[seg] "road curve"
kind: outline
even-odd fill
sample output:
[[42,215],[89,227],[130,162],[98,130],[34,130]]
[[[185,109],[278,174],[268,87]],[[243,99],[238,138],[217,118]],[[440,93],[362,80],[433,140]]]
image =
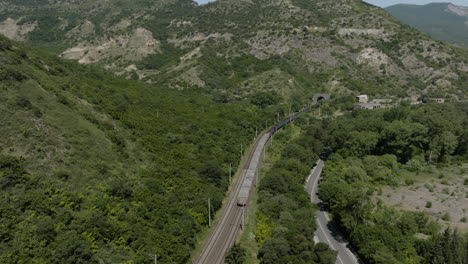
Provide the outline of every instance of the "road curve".
[[[317,230],[316,230],[314,239],[327,244],[334,250],[338,252],[336,264],[355,264],[359,263],[357,259],[350,249],[347,246],[347,241],[343,238],[330,220],[326,211],[320,209],[316,215]],[[324,160],[319,160],[316,165],[312,170],[306,181],[305,189],[309,193],[311,201],[318,205],[321,201],[317,195],[318,185],[324,164]]]
[[[243,217],[246,213],[243,211],[248,207],[241,207],[237,206],[237,198],[246,174],[247,169],[252,168],[258,169],[262,159],[258,157],[258,153],[263,153],[263,149],[270,138],[270,133],[268,132],[255,139],[256,140],[252,149],[249,153],[246,161],[242,169],[240,176],[234,183],[235,187],[231,193],[227,201],[226,206],[219,220],[215,225],[208,238],[204,243],[200,254],[194,258],[193,264],[219,264],[224,262],[224,256],[227,251],[234,243],[242,230],[241,224],[242,226]],[[255,180],[257,176],[255,173]]]

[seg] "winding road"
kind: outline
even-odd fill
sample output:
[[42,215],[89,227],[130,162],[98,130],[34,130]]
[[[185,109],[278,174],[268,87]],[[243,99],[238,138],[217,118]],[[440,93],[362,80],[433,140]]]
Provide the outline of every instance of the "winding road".
[[[355,264],[359,263],[357,259],[350,249],[347,247],[347,243],[339,233],[330,220],[326,211],[320,209],[316,215],[317,231],[316,229],[314,240],[317,242],[322,242],[328,244],[330,248],[338,252],[336,260],[336,264]],[[309,193],[311,201],[312,202],[318,205],[321,201],[317,195],[318,185],[324,164],[324,160],[319,160],[316,165],[312,170],[306,181],[305,189]]]

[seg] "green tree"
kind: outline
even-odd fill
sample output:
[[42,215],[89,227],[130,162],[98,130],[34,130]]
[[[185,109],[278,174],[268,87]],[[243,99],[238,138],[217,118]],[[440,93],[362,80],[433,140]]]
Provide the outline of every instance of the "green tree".
[[356,131],[351,131],[349,134],[349,139],[345,142],[344,148],[348,150],[350,155],[358,157],[363,157],[364,155],[368,155],[372,153],[377,144],[380,136],[376,133],[371,131],[364,131],[360,132]]
[[397,156],[399,160],[405,163],[412,158],[415,153],[418,149],[422,149],[427,140],[426,136],[428,129],[423,125],[416,123],[412,123],[405,121],[401,121],[397,120],[392,122],[386,126],[382,132],[382,141],[386,143],[383,146],[382,152],[388,154],[393,154]]
[[74,232],[68,232],[59,236],[56,243],[57,245],[52,258],[51,263],[56,264],[79,264],[98,263],[94,256],[92,252],[91,246],[87,240],[78,235]]
[[245,262],[246,254],[245,249],[240,246],[239,244],[235,244],[234,246],[230,248],[228,252],[227,252],[224,260],[226,264],[242,264]]
[[448,158],[456,149],[458,145],[458,140],[456,136],[452,132],[448,131],[443,131],[442,134],[436,136],[431,140],[429,153],[430,160],[440,162],[446,162]]
[[330,249],[328,245],[320,242],[321,243],[317,243],[314,247],[314,251],[317,256],[318,262],[318,263],[323,264],[332,264],[336,263],[337,252]]

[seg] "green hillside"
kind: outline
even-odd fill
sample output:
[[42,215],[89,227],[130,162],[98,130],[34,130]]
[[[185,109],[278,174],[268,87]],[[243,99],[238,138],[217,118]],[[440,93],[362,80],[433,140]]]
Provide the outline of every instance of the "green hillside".
[[13,43],[0,37],[0,119],[3,123],[0,127],[0,187],[2,194],[0,201],[0,263],[146,263],[151,260],[147,254],[158,254],[163,262],[183,263],[187,261],[195,242],[195,235],[207,225],[206,198],[211,198],[214,211],[218,209],[228,184],[229,162],[236,170],[240,157],[239,152],[240,144],[248,145],[255,135],[255,129],[265,127],[264,118],[272,108],[265,104],[264,111],[246,101],[227,104],[215,103],[211,98],[191,93],[184,93],[142,84],[106,74],[95,68],[80,66]]
[[[448,3],[431,3],[433,4],[421,5],[413,5],[401,4],[384,8],[390,13],[403,22],[430,35],[435,38],[449,43],[468,47],[468,7],[458,7],[455,6]],[[448,8],[451,6],[453,10],[460,9],[461,11],[457,13]],[[463,16],[463,10],[465,13]]]
[[[160,263],[188,263],[197,238],[206,229],[208,217],[207,198],[211,199],[213,213],[219,209],[228,186],[229,163],[236,171],[240,158],[240,145],[248,147],[256,133],[287,113],[309,104],[314,93],[331,93],[333,98],[319,110],[329,116],[351,110],[356,94],[366,93],[373,97],[416,100],[420,98],[443,97],[452,102],[468,100],[468,49],[446,44],[403,24],[383,10],[358,0],[260,0],[256,1],[222,0],[200,6],[189,0],[124,0],[108,1],[86,0],[0,0],[0,33],[13,40],[0,36],[0,188],[0,263],[153,263],[152,254],[158,254]],[[334,254],[323,245],[313,243],[302,234],[312,234],[314,227],[310,222],[303,231],[292,223],[304,224],[301,216],[311,217],[314,211],[300,186],[312,156],[331,145],[337,153],[337,166],[344,166],[338,157],[353,159],[355,153],[346,153],[364,147],[368,149],[365,155],[384,155],[384,151],[399,157],[399,166],[408,161],[420,162],[454,145],[466,155],[466,117],[466,107],[454,104],[457,110],[430,105],[413,119],[405,112],[352,113],[340,119],[317,120],[308,129],[302,119],[304,133],[278,156],[289,161],[275,161],[274,168],[284,170],[262,182],[261,210],[270,220],[260,257],[264,260],[300,263],[332,259]],[[397,136],[400,128],[411,135],[429,131],[416,129],[441,125],[431,120],[415,120],[433,108],[449,113],[437,119],[445,126],[448,119],[461,124],[452,134],[428,133],[412,145]],[[398,262],[419,255],[413,244],[402,247],[392,244],[377,257],[369,253],[373,248],[354,236],[352,241],[365,251],[359,254],[377,262],[396,252]],[[360,226],[369,227],[373,211],[361,211],[356,215],[337,204],[334,214],[350,221],[342,224],[348,233],[355,231],[355,220]],[[333,194],[346,190],[330,187],[326,203],[334,208]],[[373,184],[368,178],[383,176],[368,173],[356,188]],[[357,202],[367,203],[370,193],[359,190]],[[287,197],[289,202],[277,207],[275,195]],[[347,180],[328,172],[331,184]],[[303,245],[306,252],[301,256],[293,256]],[[360,128],[366,119],[376,123]],[[385,145],[386,136],[396,145]],[[451,165],[441,158],[440,166]],[[282,250],[284,244],[294,250]],[[413,230],[404,238],[414,236]],[[282,256],[275,258],[279,248]],[[274,226],[280,233],[273,235]]]

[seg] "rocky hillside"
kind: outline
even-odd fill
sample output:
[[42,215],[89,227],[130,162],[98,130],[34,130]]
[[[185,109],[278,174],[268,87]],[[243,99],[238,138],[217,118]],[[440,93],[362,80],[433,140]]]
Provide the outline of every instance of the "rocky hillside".
[[433,3],[426,5],[411,5],[401,4],[388,7],[385,9],[403,22],[428,34],[437,39],[453,44],[468,47],[468,7],[459,6],[447,3]]
[[196,89],[212,94],[217,101],[226,102],[264,92],[280,95],[287,100],[297,101],[315,92],[323,92],[347,94],[366,93],[376,96],[393,96],[417,98],[422,95],[452,98],[456,100],[465,99],[468,92],[468,50],[443,44],[399,22],[383,10],[358,0],[323,0],[317,1],[295,0],[261,0],[255,1],[223,0],[200,6],[189,0],[153,1],[146,0],[90,1],[25,1],[2,0],[0,6],[0,30],[11,38],[42,46],[63,57],[77,60],[81,63],[96,63],[115,73],[147,82],[159,83],[175,89]]

